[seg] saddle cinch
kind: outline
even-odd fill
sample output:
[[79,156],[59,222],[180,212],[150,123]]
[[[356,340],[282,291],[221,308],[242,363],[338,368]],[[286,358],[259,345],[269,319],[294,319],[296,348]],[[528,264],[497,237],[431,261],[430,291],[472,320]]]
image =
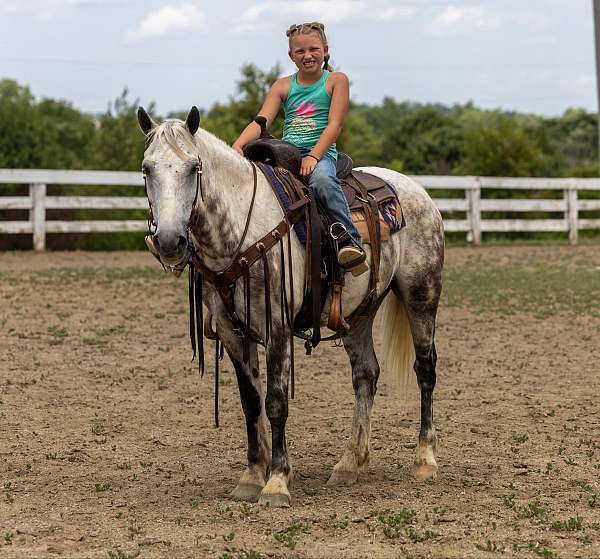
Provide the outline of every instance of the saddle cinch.
[[381,242],[389,239],[391,234],[404,226],[400,203],[394,189],[379,177],[353,169],[352,159],[346,154],[338,153],[337,175],[349,205],[353,219],[363,243],[371,245],[370,273],[368,295],[346,321],[342,310],[341,299],[344,282],[344,272],[338,264],[336,242],[329,233],[333,221],[325,209],[318,204],[314,196],[300,176],[301,154],[295,146],[270,136],[267,131],[265,118],[259,116],[254,120],[261,128],[260,138],[247,144],[244,149],[244,156],[258,164],[273,188],[285,214],[296,203],[307,197],[311,200],[305,207],[304,221],[293,226],[300,241],[306,245],[307,259],[305,282],[305,297],[300,311],[294,322],[294,328],[298,333],[312,328],[312,336],[305,338],[307,353],[320,342],[320,318],[327,295],[331,288],[331,301],[328,328],[335,332],[334,337],[347,333],[355,320],[359,320],[375,296],[380,264]]

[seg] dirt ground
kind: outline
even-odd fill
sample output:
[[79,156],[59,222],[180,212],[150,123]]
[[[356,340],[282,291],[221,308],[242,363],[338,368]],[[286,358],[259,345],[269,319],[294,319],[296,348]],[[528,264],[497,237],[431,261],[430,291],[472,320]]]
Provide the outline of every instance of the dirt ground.
[[[264,557],[334,558],[487,557],[600,558],[600,317],[593,306],[573,312],[566,307],[542,317],[531,311],[531,301],[509,300],[513,313],[493,312],[482,297],[480,304],[445,297],[437,326],[438,384],[434,395],[440,472],[437,481],[421,484],[410,475],[418,431],[418,400],[401,401],[381,380],[373,414],[371,469],[354,487],[330,488],[324,485],[349,436],[353,399],[349,367],[344,350],[325,343],[307,358],[298,343],[296,397],[291,403],[287,434],[295,479],[290,510],[272,510],[231,500],[229,496],[245,466],[245,427],[230,363],[224,359],[221,380],[221,429],[213,428],[213,367],[201,380],[191,359],[187,335],[186,281],[165,275],[147,253],[72,253],[0,253],[0,558],[74,557],[81,558],[211,557],[245,559]],[[451,248],[447,253],[447,272],[459,279],[489,264],[506,268],[523,261],[573,272],[580,264],[598,272],[596,286],[600,285],[600,246]]]

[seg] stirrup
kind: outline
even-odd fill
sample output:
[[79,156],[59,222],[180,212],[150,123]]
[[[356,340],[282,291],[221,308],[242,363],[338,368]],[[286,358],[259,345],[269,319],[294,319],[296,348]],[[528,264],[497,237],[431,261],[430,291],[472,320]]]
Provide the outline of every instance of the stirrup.
[[[329,233],[334,241],[336,250],[338,263],[343,270],[350,271],[355,278],[368,270],[368,265],[366,261],[366,254],[363,248],[352,238],[343,224],[339,222],[335,222],[330,226]],[[340,242],[346,243],[339,249]],[[339,228],[339,232],[334,230],[334,228]]]

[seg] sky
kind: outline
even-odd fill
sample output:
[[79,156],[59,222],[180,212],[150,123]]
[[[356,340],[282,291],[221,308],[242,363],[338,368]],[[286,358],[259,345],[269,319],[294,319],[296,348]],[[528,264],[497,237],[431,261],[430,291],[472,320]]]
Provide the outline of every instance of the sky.
[[290,24],[316,20],[324,22],[334,68],[350,76],[352,100],[376,105],[386,96],[400,101],[435,102],[449,105],[471,101],[478,107],[557,115],[574,106],[597,111],[592,0],[328,0],[280,1],[133,0],[0,0],[0,78],[11,78],[28,87],[37,98],[65,99],[81,110],[94,113],[106,111],[108,103],[128,87],[130,100],[139,99],[144,106],[154,101],[159,115],[197,105],[204,109],[235,94],[242,64],[251,62],[265,71],[280,62],[286,75],[295,70],[288,58],[285,31]]

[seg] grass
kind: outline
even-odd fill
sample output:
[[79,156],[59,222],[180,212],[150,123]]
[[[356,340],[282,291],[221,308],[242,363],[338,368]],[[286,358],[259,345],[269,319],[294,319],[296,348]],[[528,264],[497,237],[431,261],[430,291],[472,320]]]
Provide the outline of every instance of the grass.
[[109,559],[134,559],[140,556],[141,552],[140,550],[131,553],[125,552],[119,549],[111,550],[107,551],[107,555]]
[[571,517],[565,521],[556,521],[551,524],[551,529],[557,531],[578,531],[583,529],[583,518],[579,517]]
[[307,531],[307,526],[300,522],[294,522],[284,529],[277,532],[273,533],[275,540],[283,544],[290,549],[294,549],[296,546],[299,533]]
[[52,336],[52,340],[50,342],[51,345],[56,345],[62,343],[63,339],[68,336],[67,330],[64,328],[56,325],[52,325],[48,327],[48,333]]
[[9,482],[4,482],[4,484],[5,502],[9,504],[13,504],[14,500],[12,484],[9,480]]
[[132,540],[141,533],[142,529],[138,524],[132,523],[132,524],[128,526],[127,530],[129,539]]
[[428,530],[421,532],[417,532],[411,525],[415,523],[416,519],[416,512],[412,509],[401,508],[399,511],[391,513],[387,511],[383,512],[373,512],[369,516],[376,518],[379,523],[383,525],[382,530],[384,535],[390,539],[397,539],[402,537],[406,537],[414,542],[424,541],[438,535]]
[[538,318],[547,318],[559,313],[565,313],[600,317],[600,270],[592,263],[579,262],[576,266],[569,268],[538,260],[532,260],[519,263],[512,262],[509,266],[482,261],[479,266],[473,266],[473,261],[466,265],[447,266],[444,272],[444,287],[442,295],[442,304],[453,307],[474,307],[487,312],[504,315],[530,314]]
[[253,550],[236,550],[225,552],[219,556],[219,559],[266,559],[265,555]]

